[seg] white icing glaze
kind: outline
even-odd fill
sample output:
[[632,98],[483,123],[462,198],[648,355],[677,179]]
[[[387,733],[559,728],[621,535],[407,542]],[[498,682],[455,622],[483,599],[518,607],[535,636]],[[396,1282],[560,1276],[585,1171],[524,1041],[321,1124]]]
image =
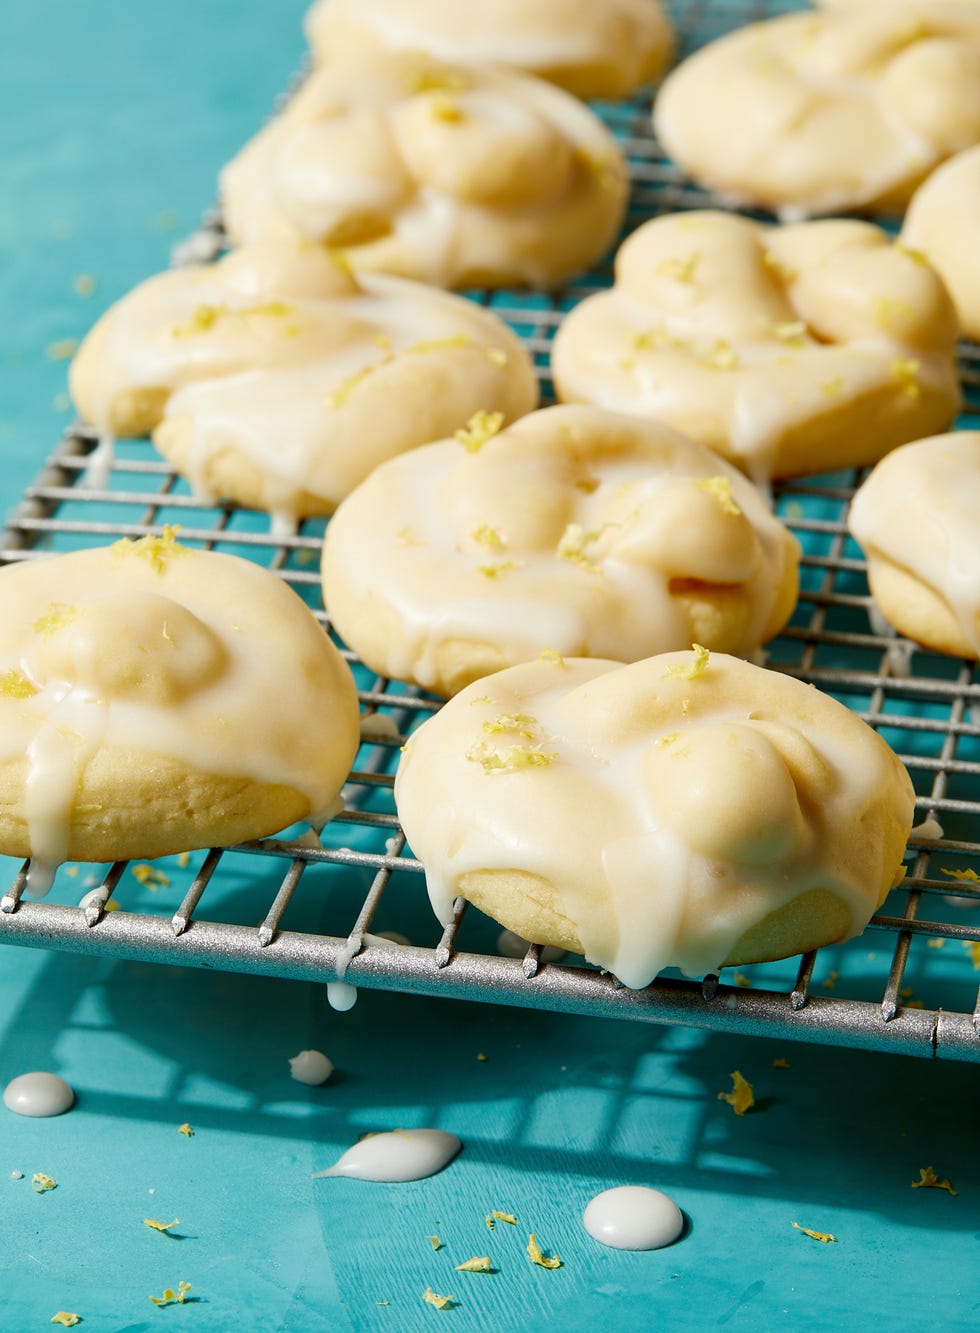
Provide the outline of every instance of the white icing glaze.
[[[28,884],[33,893],[43,890],[45,875],[71,854],[70,826],[87,768],[103,751],[173,759],[200,773],[287,786],[307,797],[311,821],[328,815],[359,744],[356,695],[350,671],[297,596],[267,570],[239,558],[180,547],[169,535],[10,566],[0,574],[0,720],[0,764],[27,758],[23,804],[35,879]],[[139,833],[125,826],[124,838]]]
[[285,110],[270,122],[224,170],[221,180],[224,220],[233,243],[299,237],[342,248],[357,269],[398,273],[440,286],[531,284],[542,288],[559,284],[597,259],[614,239],[628,196],[625,166],[615,140],[589,109],[556,87],[503,67],[443,64],[418,54],[377,50],[353,61],[333,64],[314,72]]
[[[533,413],[470,453],[456,441],[440,442],[411,452],[379,469],[341,506],[327,530],[323,559],[324,597],[340,635],[378,672],[442,690],[439,655],[447,643],[491,644],[503,665],[537,657],[542,651],[633,660],[688,645],[696,635],[677,589],[693,584],[721,585],[739,611],[716,619],[708,647],[749,653],[782,626],[794,603],[798,544],[743,477],[708,451],[656,424],[581,407],[557,407]],[[385,612],[383,641],[376,643],[379,610]]]
[[976,518],[980,511],[980,431],[963,431],[918,441],[893,452],[879,464],[852,500],[848,520],[850,531],[865,551],[873,573],[875,558],[883,557],[920,580],[949,606],[966,640],[980,656],[980,543]]
[[331,1007],[337,1012],[346,1012],[353,1008],[357,1000],[357,991],[356,987],[342,980],[335,980],[327,983],[327,1000]]
[[931,174],[913,196],[903,222],[901,237],[903,243],[923,253],[943,278],[956,305],[962,330],[971,339],[980,341],[980,257],[976,240],[976,220],[980,213],[980,145],[956,155]]
[[503,322],[470,301],[393,278],[366,276],[359,281],[318,248],[293,245],[248,246],[214,265],[171,271],[141,284],[106,314],[82,345],[71,369],[72,390],[81,411],[101,431],[140,432],[157,423],[156,442],[179,465],[202,502],[215,502],[213,468],[228,451],[261,478],[262,502],[274,514],[277,533],[293,533],[298,514],[328,511],[381,461],[458,428],[478,409],[501,410],[509,420],[535,407],[539,391],[527,352]]
[[[616,286],[586,298],[563,321],[553,342],[552,365],[557,394],[565,402],[587,402],[665,422],[707,444],[764,485],[770,478],[874,461],[895,444],[949,424],[959,402],[954,360],[957,320],[938,275],[916,257],[892,245],[882,229],[858,221],[829,221],[778,228],[718,212],[663,215],[634,231],[616,255]],[[852,410],[860,422],[852,432],[842,428]]]
[[629,1250],[649,1250],[662,1248],[671,1244],[680,1236],[684,1223],[683,1215],[675,1203],[661,1191],[644,1186],[624,1185],[606,1190],[595,1196],[586,1207],[583,1214],[583,1226],[593,1238],[610,1247]]
[[371,46],[425,52],[445,60],[506,65],[552,80],[584,97],[621,97],[658,74],[670,56],[673,45],[671,29],[658,0],[536,0],[532,6],[521,0],[485,0],[477,7],[445,4],[443,0],[317,0],[306,17],[307,36],[319,62],[339,62]]
[[61,1115],[74,1105],[75,1095],[70,1085],[58,1076],[47,1072],[24,1073],[10,1081],[4,1091],[3,1100],[6,1107],[17,1114],[29,1117],[51,1117]]
[[448,1132],[434,1129],[411,1129],[372,1134],[346,1150],[332,1167],[314,1174],[313,1178],[345,1176],[357,1179],[390,1183],[403,1183],[428,1177],[443,1169],[460,1151],[462,1144],[456,1136]]
[[808,890],[827,889],[848,907],[854,934],[864,926],[898,869],[915,799],[908,776],[884,742],[843,706],[796,681],[717,654],[691,679],[692,654],[675,653],[626,666],[594,660],[530,663],[486,677],[456,696],[410,739],[396,778],[396,803],[408,841],[424,865],[433,909],[447,923],[463,876],[478,871],[530,873],[557,887],[562,914],[574,925],[587,957],[633,988],[644,987],[668,964],[695,976],[717,970],[746,930]]
[[944,158],[980,140],[980,11],[967,5],[859,5],[835,12],[790,14],[746,26],[702,48],[667,76],[655,104],[654,127],[668,154],[701,183],[777,210],[786,217],[847,212],[871,206],[899,212],[918,182]]
[[326,1083],[334,1073],[334,1066],[331,1060],[318,1050],[302,1050],[296,1056],[289,1059],[291,1076],[294,1080],[310,1086],[319,1086]]

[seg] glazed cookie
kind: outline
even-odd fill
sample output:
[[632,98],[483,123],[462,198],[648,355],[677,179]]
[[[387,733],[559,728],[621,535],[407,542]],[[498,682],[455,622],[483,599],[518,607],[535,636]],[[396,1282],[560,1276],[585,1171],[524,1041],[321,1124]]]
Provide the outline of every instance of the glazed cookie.
[[870,589],[880,612],[899,632],[938,652],[977,659],[980,655],[980,540],[977,523],[980,512],[980,431],[962,431],[918,441],[896,451],[880,463],[854,496],[849,513],[849,529],[866,554]]
[[888,235],[868,222],[838,220],[772,227],[720,212],[661,216],[638,229],[617,254],[615,287],[586,298],[564,320],[553,343],[552,370],[559,398],[659,419],[704,442],[760,482],[874,462],[895,445],[949,425],[960,402],[954,360],[957,317],[942,282],[921,257],[889,243]]
[[900,213],[916,186],[944,159],[980,141],[980,8],[973,5],[860,4],[818,13],[795,13],[747,26],[699,50],[668,76],[655,103],[655,129],[668,154],[699,183],[742,201],[798,217],[866,209]]
[[153,431],[156,445],[207,502],[223,496],[244,505],[270,510],[286,524],[308,514],[327,513],[382,460],[460,428],[479,407],[490,407],[510,419],[534,408],[539,392],[529,356],[513,333],[493,314],[462,298],[388,276],[354,276],[347,266],[317,246],[265,242],[232,253],[217,264],[175,269],[144,282],[107,312],[84,341],[71,368],[70,385],[80,412],[104,436],[133,436]]
[[339,509],[327,531],[323,557],[324,598],[334,625],[347,644],[375,671],[446,695],[499,668],[537,657],[542,652],[634,660],[700,640],[709,646],[748,655],[779,630],[792,612],[797,596],[799,546],[748,481],[709,451],[663,426],[584,407],[554,407],[532,414],[500,434],[489,435],[500,423],[484,415],[456,440],[437,442],[378,469]]
[[424,865],[434,910],[442,923],[451,920],[454,898],[460,896],[525,938],[583,954],[633,988],[645,987],[667,965],[696,976],[733,964],[775,959],[848,938],[860,931],[902,873],[902,857],[913,814],[914,794],[906,769],[882,740],[842,704],[795,679],[697,648],[627,665],[584,659],[523,664],[479,682],[453,699],[410,738],[395,780],[396,804],[408,841]]
[[264,836],[301,819],[322,824],[333,812],[359,743],[357,696],[350,671],[306,606],[275,574],[237,557],[181,547],[169,529],[162,536],[9,565],[0,574],[0,852],[32,859],[28,891],[44,893],[56,866],[64,860],[105,861],[156,856]]
[[598,259],[613,241],[624,212],[628,185],[625,165],[614,140],[591,110],[555,86],[513,71],[441,63],[420,55],[381,52],[314,72],[282,113],[274,118],[222,172],[221,187],[226,228],[235,245],[266,238],[306,239],[342,249],[356,269],[392,273],[445,287],[529,285],[542,288],[557,286]]
[[944,279],[956,306],[962,331],[971,339],[980,342],[980,249],[978,227],[980,216],[980,145],[952,158],[932,174],[913,196],[903,224],[902,242],[923,254]]
[[622,98],[661,74],[673,54],[673,32],[659,0],[537,0],[530,6],[522,0],[483,0],[480,5],[446,4],[444,0],[317,0],[305,19],[307,34],[317,63],[336,63],[380,48],[424,52],[441,59],[484,67],[487,63],[507,66],[548,80],[583,98]]

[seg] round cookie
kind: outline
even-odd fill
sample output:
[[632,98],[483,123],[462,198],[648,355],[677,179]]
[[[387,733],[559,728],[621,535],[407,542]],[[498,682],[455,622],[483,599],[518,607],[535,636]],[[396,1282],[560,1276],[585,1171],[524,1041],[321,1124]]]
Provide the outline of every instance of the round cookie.
[[903,223],[901,238],[904,244],[922,253],[943,278],[956,307],[961,328],[967,337],[980,342],[980,250],[978,226],[980,215],[980,145],[951,158],[928,177],[913,196]]
[[532,6],[521,0],[484,0],[478,5],[446,4],[444,0],[317,0],[306,16],[306,32],[317,63],[337,63],[380,48],[424,52],[439,59],[476,65],[499,64],[548,80],[583,98],[623,98],[661,74],[674,51],[673,31],[659,0],[536,0]]
[[471,301],[400,279],[376,275],[357,276],[331,253],[307,244],[264,242],[235,251],[216,264],[173,269],[142,283],[104,314],[82,344],[71,367],[70,386],[80,413],[105,437],[153,434],[154,442],[206,503],[222,497],[273,512],[286,526],[307,515],[327,513],[381,461],[458,429],[480,406],[503,412],[508,421],[537,406],[538,388],[529,354],[503,322]]
[[954,656],[980,659],[980,539],[977,526],[980,509],[980,431],[962,431],[917,441],[897,450],[880,462],[855,495],[849,511],[848,527],[867,557],[869,583],[874,601],[885,618],[901,633],[934,650]]
[[980,141],[980,9],[971,5],[859,4],[817,13],[793,13],[744,27],[702,48],[676,68],[663,83],[654,108],[654,128],[667,153],[700,184],[747,204],[762,205],[796,221],[803,216],[862,210],[901,212],[918,183],[944,159]]
[[892,244],[882,229],[858,220],[832,220],[772,227],[730,214],[705,211],[657,217],[633,232],[617,253],[615,287],[587,297],[564,318],[553,343],[552,370],[558,398],[661,420],[710,446],[759,482],[872,463],[896,445],[949,426],[961,400],[955,367],[956,315],[942,281],[919,256]]
[[524,664],[482,680],[457,696],[410,737],[396,777],[395,802],[409,843],[424,865],[434,911],[446,923],[458,895],[527,939],[582,953],[631,988],[642,988],[668,965],[698,976],[727,965],[776,959],[858,934],[902,873],[901,861],[913,814],[914,793],[906,770],[881,738],[835,699],[787,676],[697,649],[627,664],[582,659]]
[[10,565],[0,572],[0,852],[32,859],[28,890],[42,893],[59,862],[145,858],[264,836],[303,819],[322,824],[332,813],[359,744],[358,703],[351,671],[301,600],[275,574],[237,557],[181,547],[169,529],[159,536]]
[[449,696],[489,672],[548,653],[634,660],[699,641],[714,649],[750,654],[782,628],[797,601],[799,545],[747,480],[710,452],[661,425],[582,407],[554,407],[531,414],[498,435],[490,432],[501,424],[483,414],[469,432],[415,451],[380,468],[342,504],[328,528],[323,553],[323,596],[336,631],[372,670]]
[[626,167],[615,141],[592,111],[556,86],[513,71],[438,62],[419,54],[380,51],[313,72],[284,110],[270,121],[221,173],[221,192],[226,229],[234,245],[261,239],[301,238],[342,249],[356,269],[391,273],[444,287],[511,286],[554,287],[593,264],[613,242],[625,210],[628,187]]

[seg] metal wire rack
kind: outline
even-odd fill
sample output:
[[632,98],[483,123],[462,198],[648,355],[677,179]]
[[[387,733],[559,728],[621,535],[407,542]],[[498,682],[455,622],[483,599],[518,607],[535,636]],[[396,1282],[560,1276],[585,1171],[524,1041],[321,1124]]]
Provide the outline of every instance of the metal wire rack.
[[[171,860],[162,868],[113,865],[76,883],[82,867],[62,867],[50,902],[22,901],[26,867],[11,867],[11,883],[0,903],[0,942],[90,954],[501,1003],[536,1009],[668,1023],[980,1062],[980,886],[973,867],[980,862],[980,688],[973,664],[939,657],[897,639],[873,614],[860,553],[846,535],[846,508],[861,475],[850,473],[796,482],[777,491],[776,506],[804,547],[800,602],[789,627],[769,647],[768,665],[832,692],[886,737],[913,774],[920,821],[909,846],[906,877],[860,939],[801,957],[696,982],[668,975],[638,993],[578,961],[546,962],[533,944],[517,958],[498,955],[494,925],[460,901],[452,925],[440,934],[428,912],[419,863],[406,850],[391,796],[399,748],[408,732],[440,705],[415,689],[372,675],[343,647],[358,680],[364,740],[344,793],[348,808],[326,828],[322,846],[286,836]],[[303,597],[328,631],[317,573],[323,523],[308,522],[290,537],[270,531],[267,517],[227,506],[205,507],[146,441],[120,441],[109,475],[95,487],[85,478],[95,436],[78,424],[65,433],[0,535],[0,564],[162,530],[164,523],[180,523],[183,542],[245,555],[273,569]],[[650,135],[648,98],[599,108],[629,157],[633,186],[626,231],[659,212],[719,205],[667,162]],[[608,265],[554,297],[502,292],[471,294],[514,326],[534,356],[546,402],[552,396],[547,366],[551,339],[564,311],[611,280]],[[674,10],[682,54],[736,26],[796,6],[739,0],[678,0]],[[175,252],[174,263],[213,258],[224,246],[219,214],[213,213]],[[980,411],[980,347],[964,345],[959,359],[968,426]],[[164,884],[181,895],[175,909],[162,914],[151,890]],[[412,945],[371,931],[381,923],[431,942]]]

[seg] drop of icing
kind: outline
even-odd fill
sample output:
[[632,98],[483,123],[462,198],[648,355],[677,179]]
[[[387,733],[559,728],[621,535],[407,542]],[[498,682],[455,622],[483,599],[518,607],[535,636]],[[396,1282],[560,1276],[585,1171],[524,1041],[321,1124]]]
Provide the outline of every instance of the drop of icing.
[[352,1009],[357,999],[357,989],[352,985],[342,981],[327,982],[327,999],[332,1008],[339,1012],[345,1012]]
[[[514,932],[505,929],[499,935],[497,941],[497,953],[504,957],[515,958],[524,958],[532,944]],[[540,959],[542,963],[552,962],[565,956],[565,951],[553,946],[544,946],[541,951]]]
[[291,1078],[309,1086],[318,1086],[328,1082],[334,1071],[334,1064],[319,1050],[303,1050],[296,1056],[289,1059]]
[[335,1176],[389,1183],[401,1183],[426,1178],[443,1169],[460,1151],[462,1144],[456,1136],[446,1131],[432,1129],[395,1130],[371,1135],[348,1149],[332,1167],[314,1174],[312,1178]]
[[75,1094],[71,1087],[57,1075],[45,1072],[30,1072],[14,1078],[5,1088],[3,1100],[8,1109],[20,1115],[39,1118],[56,1116],[62,1114],[71,1108],[75,1100]]
[[611,1188],[595,1196],[585,1208],[583,1218],[585,1229],[594,1238],[609,1247],[632,1250],[661,1249],[677,1240],[683,1228],[683,1216],[676,1204],[665,1194],[649,1187],[628,1185]]
[[19,1180],[24,1178],[24,1173],[18,1169],[14,1169],[11,1173],[11,1178],[15,1180]]
[[381,939],[400,946],[411,946],[411,939],[399,931],[383,931],[378,933],[374,938]]

